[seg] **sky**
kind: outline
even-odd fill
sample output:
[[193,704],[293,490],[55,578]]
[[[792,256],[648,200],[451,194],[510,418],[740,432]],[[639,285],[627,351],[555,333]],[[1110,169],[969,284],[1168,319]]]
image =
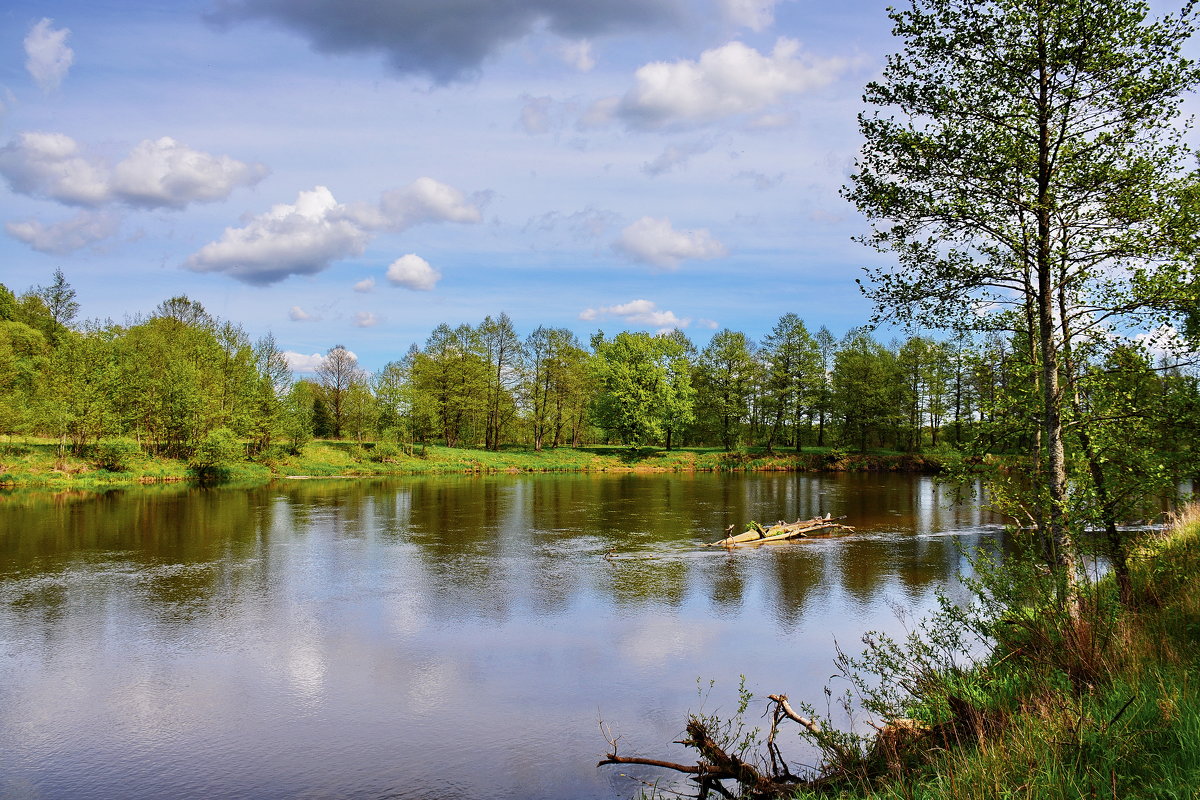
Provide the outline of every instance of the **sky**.
[[121,321],[182,293],[256,337],[271,331],[301,374],[334,345],[347,346],[370,371],[422,344],[436,325],[471,323],[505,312],[522,336],[540,325],[571,328],[584,340],[594,331],[683,329],[701,348],[722,327],[760,339],[785,312],[838,334],[867,321],[872,309],[853,281],[882,257],[852,240],[867,222],[839,194],[856,158],[862,91],[895,47],[883,0],[160,0],[155,2],[7,0],[0,16],[0,281],[17,292],[50,283],[57,267],[77,291],[83,317]]

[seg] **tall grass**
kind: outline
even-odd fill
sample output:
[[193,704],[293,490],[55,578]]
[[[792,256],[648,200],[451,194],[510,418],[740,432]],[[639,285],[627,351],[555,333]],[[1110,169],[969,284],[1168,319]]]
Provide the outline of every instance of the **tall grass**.
[[869,760],[885,737],[861,740],[857,764],[833,764],[845,777],[796,792],[796,798],[826,797],[940,800],[1011,798],[1046,800],[1080,798],[1200,798],[1200,565],[1200,506],[1180,511],[1168,530],[1139,544],[1133,564],[1133,600],[1124,606],[1107,579],[1090,588],[1077,619],[1046,606],[1011,607],[998,617],[959,621],[991,635],[989,658],[971,669],[936,668],[930,651],[908,646],[882,647],[875,659],[847,659],[851,667],[882,669],[883,678],[909,682],[905,688],[889,693],[887,686],[868,690],[867,701],[917,720],[913,734],[893,741],[883,759]]

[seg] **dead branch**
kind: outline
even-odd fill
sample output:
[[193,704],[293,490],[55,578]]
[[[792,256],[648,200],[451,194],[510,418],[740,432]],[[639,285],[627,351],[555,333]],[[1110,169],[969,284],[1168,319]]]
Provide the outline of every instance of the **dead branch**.
[[782,694],[768,695],[768,699],[775,703],[778,712],[808,730],[818,745],[823,750],[834,755],[838,763],[845,765],[855,762],[857,754],[853,752],[842,743],[830,736],[816,721],[800,715],[790,706],[787,695]]
[[731,773],[724,773],[706,764],[701,763],[693,765],[682,764],[663,760],[637,757],[624,757],[610,752],[596,766],[603,766],[611,764],[628,764],[659,767],[669,769],[686,774],[699,775],[715,779],[736,778],[737,776]]

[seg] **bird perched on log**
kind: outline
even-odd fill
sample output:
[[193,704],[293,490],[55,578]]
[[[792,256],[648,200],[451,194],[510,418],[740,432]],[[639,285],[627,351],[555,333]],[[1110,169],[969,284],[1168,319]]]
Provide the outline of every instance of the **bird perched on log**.
[[731,534],[734,529],[736,523],[732,523],[724,529],[727,534]]

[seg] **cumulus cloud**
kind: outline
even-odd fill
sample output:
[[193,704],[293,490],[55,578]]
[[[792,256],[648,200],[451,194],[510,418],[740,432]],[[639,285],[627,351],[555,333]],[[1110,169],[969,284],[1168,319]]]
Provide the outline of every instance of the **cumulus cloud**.
[[354,326],[362,328],[367,328],[376,326],[381,320],[373,313],[368,311],[359,311],[354,316]]
[[112,214],[83,210],[71,218],[48,226],[35,219],[5,223],[5,229],[10,236],[28,245],[34,250],[50,254],[63,255],[82,249],[114,235],[120,226],[120,218]]
[[[322,271],[336,261],[361,254],[372,237],[379,231],[401,231],[418,224],[437,222],[478,223],[482,218],[480,210],[453,187],[422,177],[408,187],[384,193],[377,205],[362,203],[347,205],[338,203],[329,189],[323,186],[300,192],[295,203],[278,205],[239,228],[227,227],[220,239],[206,245],[186,260],[185,267],[198,272],[221,272],[249,284],[268,285],[294,275],[311,275]],[[431,267],[430,274],[412,276],[416,288],[431,288],[439,276]]]
[[361,204],[346,207],[342,213],[367,230],[402,231],[419,224],[437,222],[477,223],[482,220],[482,213],[478,205],[457,189],[427,177],[421,177],[407,187],[383,192],[377,205]]
[[128,205],[152,208],[164,207],[180,209],[192,202],[213,202],[227,198],[236,187],[258,184],[269,172],[263,164],[248,164],[223,155],[217,156],[194,150],[169,137],[163,137],[156,140],[146,140],[137,145],[128,157],[114,166],[111,183],[113,193]]
[[97,207],[111,198],[108,169],[100,160],[86,157],[77,143],[68,136],[58,133],[26,132],[19,135],[0,150],[0,171],[14,192],[40,198],[55,200],[65,204]]
[[[282,354],[287,362],[290,370],[295,373],[310,374],[314,373],[326,356],[321,353],[304,354],[293,351],[284,351]],[[347,350],[347,355],[356,362],[358,358],[354,352]]]
[[771,26],[774,22],[774,9],[779,0],[720,0],[720,6],[725,17],[734,24],[760,32]]
[[439,83],[468,79],[477,74],[484,61],[507,45],[541,29],[574,41],[627,32],[675,27],[682,22],[687,5],[681,0],[527,0],[520,2],[496,2],[492,0],[458,0],[452,3],[421,0],[309,0],[227,0],[209,19],[222,26],[260,19],[270,21],[307,39],[316,51],[327,54],[380,53],[398,74],[427,76]]
[[675,230],[668,218],[654,218],[646,216],[626,227],[613,245],[614,249],[633,260],[668,269],[676,268],[680,261],[687,259],[707,260],[727,255],[727,250],[707,229]]
[[704,52],[697,61],[655,62],[640,67],[635,74],[635,85],[621,99],[614,112],[631,128],[645,130],[702,125],[732,116],[759,113],[792,95],[824,87],[837,78],[850,63],[841,58],[821,59],[802,55],[798,41],[781,36],[771,52],[765,55],[737,40]]
[[319,353],[308,354],[308,355],[291,351],[283,351],[283,355],[291,371],[296,373],[313,374],[320,365],[324,358],[323,354]]
[[641,169],[646,175],[657,176],[686,166],[693,156],[704,154],[713,148],[713,143],[709,141],[696,141],[677,145],[668,145],[660,155],[654,159],[643,164]]
[[290,307],[288,314],[290,320],[299,322],[319,320],[319,318],[304,310],[299,306],[294,305]]
[[35,24],[24,39],[24,47],[27,57],[25,66],[32,78],[43,91],[49,92],[57,89],[67,74],[74,61],[74,52],[65,42],[71,31],[67,28],[53,29],[53,19],[44,18]]
[[368,231],[345,215],[345,207],[337,203],[329,189],[319,186],[310,191],[300,192],[295,204],[278,204],[240,228],[227,227],[220,240],[207,244],[186,260],[185,267],[198,272],[222,272],[247,283],[262,285],[273,283],[295,274],[303,275],[319,273],[334,261],[361,253],[370,238]]
[[47,225],[36,219],[6,223],[5,228],[9,235],[40,252],[59,255],[67,254],[89,246],[114,235],[120,226],[120,217],[108,214],[82,211],[73,217],[58,223]]
[[375,278],[369,277],[355,283],[353,287],[354,291],[360,293],[370,293],[374,288],[376,284]]
[[392,284],[419,291],[428,291],[433,289],[442,276],[440,272],[434,268],[424,259],[414,254],[407,254],[393,262],[387,269],[386,277]]
[[216,156],[192,149],[169,137],[141,141],[124,160],[111,167],[101,159],[87,154],[75,140],[61,133],[23,132],[0,149],[0,172],[14,192],[70,205],[96,208],[107,204],[118,203],[141,208],[166,208],[181,209],[194,202],[212,202],[226,199],[235,188],[255,185],[267,175],[267,168],[260,164],[247,164],[225,156]]
[[673,311],[659,309],[653,301],[637,299],[627,303],[610,306],[602,306],[586,309],[578,315],[581,321],[592,321],[605,318],[617,318],[630,325],[651,327],[664,331],[687,327],[691,322],[690,318],[680,318]]

